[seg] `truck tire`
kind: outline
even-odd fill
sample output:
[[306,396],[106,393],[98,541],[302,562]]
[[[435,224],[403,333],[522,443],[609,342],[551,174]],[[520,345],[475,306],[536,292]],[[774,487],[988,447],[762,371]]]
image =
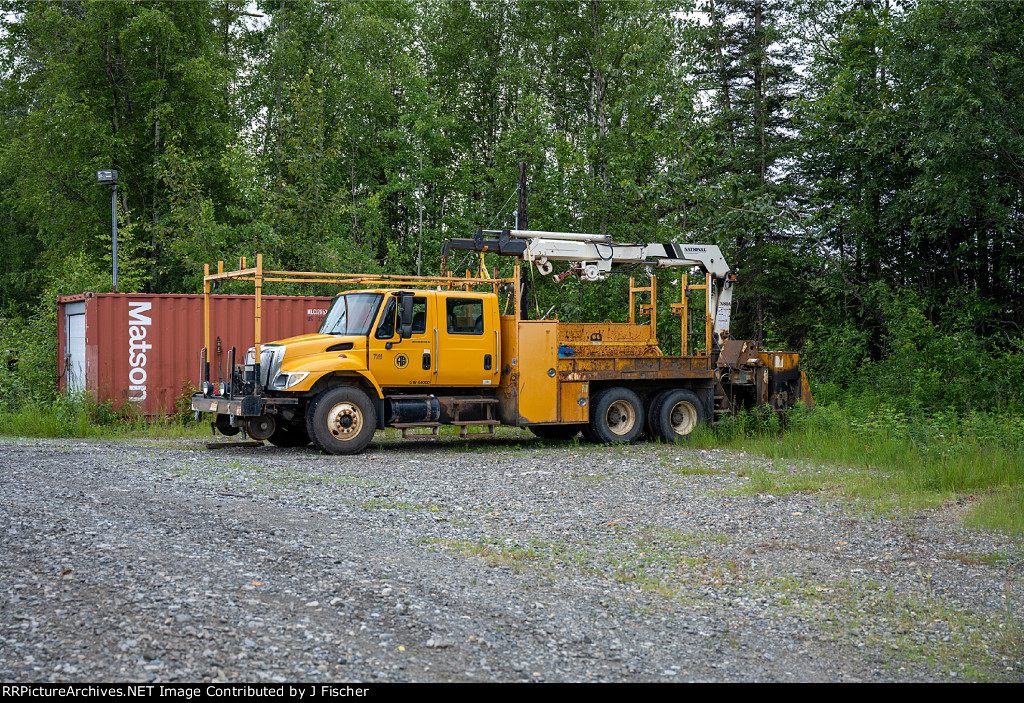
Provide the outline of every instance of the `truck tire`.
[[692,391],[684,389],[675,389],[666,392],[657,403],[655,410],[657,414],[652,425],[656,428],[657,434],[663,441],[670,443],[677,443],[686,441],[695,429],[706,421],[704,408],[697,395]]
[[603,391],[598,397],[591,410],[589,428],[594,437],[601,443],[632,442],[640,436],[644,426],[644,412],[643,405],[636,393],[626,388],[616,387]]
[[658,426],[658,417],[661,404],[665,397],[676,389],[663,389],[652,394],[646,399],[645,408],[645,420],[644,431],[645,437],[653,441],[659,439],[661,436]]
[[217,414],[214,425],[218,431],[225,436],[235,436],[240,432],[240,428],[230,424],[230,417],[225,414]]
[[[592,443],[600,443],[601,441],[594,431],[592,423],[589,421],[582,426],[581,433],[585,441]],[[589,413],[588,417],[592,420],[595,415],[595,409],[602,393],[605,391],[599,390],[597,391],[591,391],[589,407]]]
[[547,440],[558,441],[566,441],[574,438],[580,431],[582,425],[576,424],[563,424],[559,425],[532,425],[528,427],[533,434],[539,438]]
[[306,416],[306,428],[309,436],[317,447],[326,453],[347,455],[359,453],[369,444],[376,430],[377,418],[375,406],[365,392],[352,386],[334,386],[321,392],[309,405]]
[[310,438],[305,427],[283,424],[279,424],[274,431],[268,438],[269,442],[278,447],[287,448],[302,447],[307,446],[310,442]]

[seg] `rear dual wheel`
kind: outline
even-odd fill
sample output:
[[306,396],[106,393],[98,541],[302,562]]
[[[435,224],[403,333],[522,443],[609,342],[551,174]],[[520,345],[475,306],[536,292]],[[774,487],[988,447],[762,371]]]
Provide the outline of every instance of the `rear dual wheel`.
[[626,388],[616,387],[600,391],[592,401],[590,420],[583,433],[589,440],[600,443],[611,443],[632,442],[639,437],[644,426],[644,410],[643,405],[636,393]]
[[694,430],[706,421],[704,407],[696,393],[686,389],[669,389],[660,392],[650,400],[647,429],[650,435],[669,443],[679,443],[687,440]]

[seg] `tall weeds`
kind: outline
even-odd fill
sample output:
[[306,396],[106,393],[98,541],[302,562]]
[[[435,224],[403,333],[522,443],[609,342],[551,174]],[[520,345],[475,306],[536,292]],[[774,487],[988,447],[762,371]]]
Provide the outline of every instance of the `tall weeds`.
[[696,439],[702,446],[722,446],[760,453],[772,459],[799,460],[836,467],[840,472],[842,489],[853,497],[892,498],[903,504],[916,505],[956,497],[965,497],[974,504],[975,523],[1024,533],[1024,416],[979,412],[962,415],[943,413],[914,416],[885,407],[860,414],[836,402],[810,411],[800,408],[783,415],[751,411],[727,419]]

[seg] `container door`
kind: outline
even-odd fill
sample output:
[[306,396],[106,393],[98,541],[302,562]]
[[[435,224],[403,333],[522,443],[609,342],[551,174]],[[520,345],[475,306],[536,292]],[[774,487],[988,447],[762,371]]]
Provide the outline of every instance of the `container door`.
[[398,295],[389,295],[382,306],[377,323],[369,338],[370,370],[378,384],[383,387],[427,386],[431,384],[434,367],[433,331],[434,325],[432,306],[427,296],[416,296],[413,300],[412,338],[401,339],[398,333],[398,326],[400,317]]
[[66,348],[65,371],[67,375],[66,386],[67,390],[72,393],[80,393],[86,389],[86,376],[85,369],[86,347],[85,302],[81,303],[72,303],[65,306],[66,318]]

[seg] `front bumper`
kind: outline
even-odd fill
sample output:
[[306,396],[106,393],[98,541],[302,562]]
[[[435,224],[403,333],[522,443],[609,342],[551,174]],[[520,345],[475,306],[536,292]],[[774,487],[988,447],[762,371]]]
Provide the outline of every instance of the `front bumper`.
[[254,417],[270,413],[275,413],[280,406],[298,405],[298,398],[291,398],[269,397],[253,395],[226,397],[228,396],[207,396],[201,393],[197,393],[191,396],[191,406],[193,411],[243,417]]

